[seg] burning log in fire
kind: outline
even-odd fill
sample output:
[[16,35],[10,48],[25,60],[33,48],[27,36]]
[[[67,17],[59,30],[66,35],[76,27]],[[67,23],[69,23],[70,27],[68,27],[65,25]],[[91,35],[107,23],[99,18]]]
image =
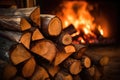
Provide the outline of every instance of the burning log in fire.
[[[63,29],[67,27],[71,27],[71,24],[74,28],[74,29],[72,28],[73,32],[74,31],[76,30],[76,32],[71,34],[73,38],[73,43],[80,44],[90,44],[99,43],[99,39],[100,41],[101,39],[106,37],[104,37],[104,34],[105,30],[104,32],[103,27],[102,25],[97,23],[96,18],[91,15],[89,11],[93,9],[94,8],[93,6],[89,7],[88,5],[90,5],[85,1],[63,1],[63,3],[58,7],[59,11],[56,11],[55,14],[62,20],[63,28]],[[69,30],[70,32],[68,33],[72,32],[71,30]]]

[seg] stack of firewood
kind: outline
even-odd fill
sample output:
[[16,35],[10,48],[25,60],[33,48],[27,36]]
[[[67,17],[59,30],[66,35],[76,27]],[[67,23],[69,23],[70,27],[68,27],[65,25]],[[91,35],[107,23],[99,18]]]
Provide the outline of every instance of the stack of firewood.
[[59,80],[99,80],[102,75],[103,77],[103,67],[108,64],[109,58],[105,56],[101,56],[93,55],[90,54],[85,52],[87,48],[85,45],[79,44],[73,44],[71,34],[75,32],[76,31],[73,26],[68,27],[63,29],[61,21],[57,16],[53,15],[44,14],[40,14],[40,8],[38,7],[31,7],[33,8],[29,8],[9,9],[0,9],[0,79],[7,80]]

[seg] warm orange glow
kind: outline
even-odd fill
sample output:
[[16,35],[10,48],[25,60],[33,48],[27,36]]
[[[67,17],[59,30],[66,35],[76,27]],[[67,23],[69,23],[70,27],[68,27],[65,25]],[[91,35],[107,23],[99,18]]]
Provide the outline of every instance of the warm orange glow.
[[102,29],[100,25],[99,24],[98,29],[101,35],[104,35],[103,29]]
[[[77,32],[72,34],[72,38],[73,37],[80,35],[79,38],[78,36],[78,41],[80,41],[80,43],[85,43],[87,42],[92,43],[97,42],[97,34],[95,32],[97,31],[95,31],[97,28],[102,37],[105,34],[101,26],[99,25],[100,26],[96,26],[99,24],[95,23],[95,19],[90,13],[88,9],[91,9],[89,10],[93,9],[93,6],[88,6],[88,3],[85,1],[65,1],[59,6],[62,8],[60,12],[56,13],[57,16],[61,19],[63,24],[63,28],[65,28],[69,25],[72,24],[75,28],[77,31]],[[82,33],[82,37],[80,34]],[[89,7],[91,8],[88,8]],[[86,38],[83,38],[84,37]]]
[[85,42],[85,41],[81,36],[80,38],[79,36],[78,41],[81,41],[79,42],[84,44]]

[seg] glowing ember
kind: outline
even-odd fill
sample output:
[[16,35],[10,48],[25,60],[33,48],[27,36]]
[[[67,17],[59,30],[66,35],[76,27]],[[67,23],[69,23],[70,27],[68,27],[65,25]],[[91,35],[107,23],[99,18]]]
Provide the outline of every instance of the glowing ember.
[[[102,37],[104,34],[104,32],[101,26],[99,26],[101,25],[97,26],[98,24],[95,23],[95,20],[93,16],[92,17],[88,9],[88,3],[85,1],[66,1],[64,2],[59,6],[61,7],[61,11],[57,12],[56,15],[61,19],[63,24],[63,28],[65,28],[69,26],[71,23],[74,26],[77,31],[77,32],[72,34],[72,37],[79,36],[77,37],[77,41],[79,41],[81,43],[93,43],[99,41],[97,40],[97,36],[98,32],[96,35],[95,31],[96,32],[95,30],[97,29],[97,30]],[[91,7],[90,9],[92,9]]]

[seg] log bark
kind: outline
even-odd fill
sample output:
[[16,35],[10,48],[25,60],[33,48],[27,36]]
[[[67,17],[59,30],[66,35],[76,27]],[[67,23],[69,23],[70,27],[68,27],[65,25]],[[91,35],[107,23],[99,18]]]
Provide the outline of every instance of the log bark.
[[88,58],[89,56],[93,64],[101,66],[104,66],[108,64],[109,62],[109,57],[104,55],[103,56],[99,55],[92,54],[88,53],[85,53],[86,56],[87,54]]
[[44,34],[46,36],[57,36],[61,33],[62,29],[62,25],[61,21],[57,16],[53,15],[42,14],[40,15],[41,19],[41,30]]
[[73,25],[71,23],[69,26],[63,29],[63,31],[71,35],[76,32],[77,32],[77,31]]
[[[24,17],[29,21],[28,19],[29,19],[36,25],[34,26],[39,26],[39,28],[41,23],[40,22],[40,7],[31,7],[29,8],[24,8],[12,9],[8,9],[4,8],[0,9],[1,13],[0,11],[0,15],[13,16],[23,16]],[[26,18],[26,17],[27,17],[28,18]]]
[[10,54],[10,58],[14,65],[16,65],[29,59],[30,57],[31,59],[31,55],[29,51],[27,51],[27,49],[21,44],[17,44],[13,50],[12,50]]
[[73,80],[72,75],[64,71],[61,71],[57,73],[54,79],[57,80]]
[[72,58],[68,58],[61,64],[64,68],[68,69],[68,70],[71,74],[76,75],[82,71],[82,66],[80,60],[77,60]]
[[13,41],[7,39],[0,36],[0,59],[2,59],[2,60],[7,62],[10,63],[11,63],[10,56],[10,52],[11,50],[17,43]]
[[4,30],[0,30],[0,35],[9,39],[17,42],[18,43],[22,43],[25,47],[29,49],[30,46],[31,34],[30,32],[23,32],[25,33],[21,32],[17,32]]
[[56,55],[56,46],[55,45],[52,41],[44,39],[42,40],[37,41],[34,43],[33,44],[31,48],[31,51],[35,53],[36,54],[37,54],[42,57],[51,62],[52,62]]
[[18,31],[23,31],[27,30],[31,28],[31,24],[23,17],[19,16],[0,16],[0,26],[1,24],[0,28],[11,30]]
[[87,49],[85,45],[79,44],[73,44],[76,50],[76,52],[71,56],[76,59],[81,59],[81,58],[84,54],[86,50]]
[[34,57],[31,57],[25,64],[22,69],[22,74],[23,76],[29,78],[27,77],[31,77],[34,71],[35,71],[36,63],[34,59]]
[[46,70],[42,67],[37,65],[36,69],[34,73],[31,78],[31,80],[45,80],[49,79],[49,76]]

